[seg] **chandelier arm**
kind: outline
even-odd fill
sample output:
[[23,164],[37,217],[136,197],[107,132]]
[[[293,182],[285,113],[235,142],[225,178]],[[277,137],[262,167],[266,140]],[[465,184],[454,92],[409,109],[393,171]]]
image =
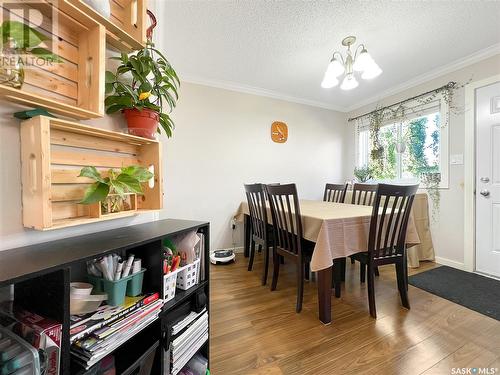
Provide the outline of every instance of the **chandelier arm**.
[[334,58],[336,53],[339,57],[340,55],[340,59],[343,65],[345,65],[345,63],[344,59],[342,55],[339,51],[335,51],[332,56],[332,61]]
[[359,44],[356,49],[354,55],[354,59],[355,61],[358,55],[359,50],[361,47],[361,51],[365,50],[366,49],[364,44]]

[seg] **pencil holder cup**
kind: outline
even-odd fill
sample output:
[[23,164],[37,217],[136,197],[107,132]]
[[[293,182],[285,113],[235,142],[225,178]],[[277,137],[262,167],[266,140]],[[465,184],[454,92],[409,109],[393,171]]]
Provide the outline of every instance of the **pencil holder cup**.
[[103,286],[102,279],[99,277],[98,277],[91,275],[87,275],[87,276],[89,283],[93,285],[93,290],[94,294],[102,293],[103,291]]
[[126,294],[127,296],[134,297],[140,295],[142,292],[142,287],[143,283],[144,273],[147,269],[143,268],[138,272],[132,275],[127,285]]
[[111,280],[101,279],[103,286],[104,292],[108,294],[108,305],[115,306],[124,304],[128,281],[131,279],[131,275],[116,281]]

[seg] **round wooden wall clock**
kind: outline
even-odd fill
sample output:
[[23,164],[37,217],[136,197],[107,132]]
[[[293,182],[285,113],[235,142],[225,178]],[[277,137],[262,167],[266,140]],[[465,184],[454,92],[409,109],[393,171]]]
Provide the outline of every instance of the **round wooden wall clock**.
[[271,137],[274,142],[279,143],[284,143],[287,141],[288,135],[288,129],[287,125],[283,122],[276,121],[272,123],[271,128]]

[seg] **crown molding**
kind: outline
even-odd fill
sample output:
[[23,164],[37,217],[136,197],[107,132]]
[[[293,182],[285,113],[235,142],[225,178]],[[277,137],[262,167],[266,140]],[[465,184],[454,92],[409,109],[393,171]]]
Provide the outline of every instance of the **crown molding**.
[[375,96],[363,100],[354,105],[342,109],[345,112],[351,112],[384,99],[388,97],[432,80],[449,73],[453,72],[481,61],[496,55],[500,53],[500,44],[496,44],[457,60],[451,63],[435,69],[407,81],[401,84],[381,92]]
[[205,79],[203,78],[187,74],[181,74],[181,80],[185,82],[222,89],[259,96],[266,97],[309,106],[332,110],[339,112],[346,112],[345,108],[335,106],[329,103],[300,98],[288,95],[275,91],[260,88],[229,81]]
[[300,98],[275,91],[251,86],[229,81],[205,79],[197,76],[186,74],[182,74],[182,81],[195,84],[223,89],[231,91],[238,92],[271,98],[335,111],[345,113],[351,112],[381,100],[437,78],[444,75],[458,70],[496,55],[500,53],[500,44],[496,44],[489,47],[457,60],[451,63],[435,69],[381,92],[376,95],[360,101],[354,105],[345,107],[336,106],[329,103]]

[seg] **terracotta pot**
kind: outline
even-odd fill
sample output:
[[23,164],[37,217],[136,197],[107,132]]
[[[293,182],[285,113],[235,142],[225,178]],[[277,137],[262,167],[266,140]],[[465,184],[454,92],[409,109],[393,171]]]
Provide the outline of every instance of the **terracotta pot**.
[[127,121],[129,132],[130,134],[143,137],[145,138],[154,139],[159,123],[159,113],[155,111],[150,109],[144,108],[143,110],[131,109],[124,109],[123,113]]

